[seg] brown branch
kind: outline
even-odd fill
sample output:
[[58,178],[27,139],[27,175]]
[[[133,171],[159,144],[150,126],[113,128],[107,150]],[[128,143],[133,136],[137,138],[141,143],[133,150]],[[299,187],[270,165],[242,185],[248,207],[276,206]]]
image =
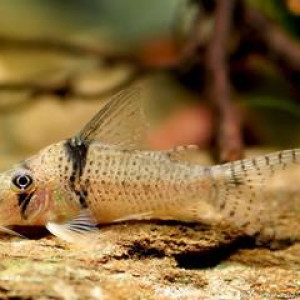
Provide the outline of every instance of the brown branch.
[[294,98],[299,101],[300,97],[300,92],[298,86],[298,81],[300,70],[300,43],[271,19],[268,18],[256,9],[250,6],[245,6],[244,14],[245,13],[243,26],[245,35],[244,40],[246,40],[248,47],[246,55],[257,53],[270,60],[284,75]]
[[227,43],[229,39],[230,27],[234,1],[232,0],[217,0],[216,3],[215,26],[213,35],[207,49],[206,58],[206,63],[208,80],[207,84],[209,88],[208,93],[211,100],[214,105],[218,115],[217,142],[219,149],[219,157],[220,161],[229,161],[242,158],[243,152],[243,145],[241,129],[241,120],[235,103],[231,101],[230,94],[230,85],[228,73],[227,58]]
[[78,57],[89,57],[108,64],[119,64],[121,63],[130,64],[144,70],[148,70],[152,71],[177,68],[178,61],[168,61],[161,65],[150,64],[141,56],[140,49],[136,49],[136,51],[118,51],[111,49],[107,49],[103,48],[98,45],[94,45],[58,39],[28,38],[1,36],[0,34],[0,49],[15,49],[23,51],[25,50],[30,51],[40,51]]
[[[73,85],[73,78],[71,77],[63,79],[63,80],[50,83],[40,83],[37,81],[31,80],[33,81],[14,82],[0,83],[0,114],[18,110],[31,103],[34,103],[40,96],[47,95],[52,95],[56,96],[61,100],[65,100],[77,98],[91,100],[99,100],[99,99],[113,94],[133,83],[144,75],[144,71],[136,69],[135,71],[122,81],[113,86],[102,90],[97,93],[81,93],[74,90]],[[12,101],[8,102],[5,98],[5,103],[2,103],[1,98],[1,93],[6,93],[8,92],[12,94],[17,93],[24,93],[24,99],[21,101]]]
[[[21,51],[40,51],[78,57],[89,57],[108,64],[114,64],[125,63],[134,67],[133,72],[120,82],[114,86],[94,94],[82,93],[74,89],[74,75],[70,74],[64,78],[55,81],[45,82],[44,80],[41,82],[37,79],[13,82],[0,82],[0,95],[4,92],[26,92],[27,96],[22,103],[34,102],[40,95],[54,95],[63,100],[73,98],[96,99],[110,94],[129,85],[140,77],[147,73],[165,69],[173,68],[174,64],[159,66],[145,64],[139,55],[138,51],[134,52],[115,52],[103,49],[101,47],[76,43],[57,39],[49,39],[37,38],[33,39],[27,38],[0,36],[0,49],[17,49]],[[0,97],[0,112],[1,113],[17,109],[20,104],[14,102],[8,103],[7,101],[2,105]]]
[[266,52],[272,56],[272,59],[279,63],[283,63],[283,64],[288,66],[292,69],[300,72],[300,43],[292,38],[291,36],[257,10],[251,7],[247,7],[245,17],[247,26],[248,26],[254,30],[256,36],[260,39],[264,46]]
[[38,38],[26,38],[16,37],[0,36],[0,48],[6,48],[11,49],[13,48],[25,50],[33,50],[55,52],[68,55],[79,56],[85,56],[103,60],[108,63],[115,63],[113,62],[122,63],[131,63],[135,64],[138,62],[138,58],[132,53],[122,52],[115,52],[111,50],[107,50],[100,47],[63,40],[47,38],[48,39]]

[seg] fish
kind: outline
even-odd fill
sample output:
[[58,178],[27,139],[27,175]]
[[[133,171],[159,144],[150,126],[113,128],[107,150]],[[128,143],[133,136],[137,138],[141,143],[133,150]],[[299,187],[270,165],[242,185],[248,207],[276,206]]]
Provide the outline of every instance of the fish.
[[300,162],[300,149],[285,150],[253,158],[230,162],[223,164],[205,166],[189,160],[189,152],[198,148],[194,146],[178,146],[169,150],[151,150],[145,141],[149,127],[143,102],[140,96],[141,89],[137,87],[130,87],[113,96],[87,124],[75,136],[48,146],[29,158],[15,165],[10,169],[0,174],[0,232],[12,233],[11,225],[36,225],[45,226],[52,234],[66,241],[73,242],[99,230],[97,225],[135,220],[169,219],[187,222],[204,222],[207,217],[203,208],[209,205],[221,220],[226,220],[252,235],[262,230],[267,219],[262,203],[267,194],[270,180],[280,174],[284,174],[284,170],[299,166]]

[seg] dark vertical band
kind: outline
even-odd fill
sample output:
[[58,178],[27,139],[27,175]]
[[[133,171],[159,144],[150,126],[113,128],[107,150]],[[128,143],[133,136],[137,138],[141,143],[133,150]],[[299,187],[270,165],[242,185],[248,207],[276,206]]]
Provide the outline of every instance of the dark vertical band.
[[[87,191],[84,187],[81,182],[81,176],[83,175],[86,164],[88,149],[90,143],[84,142],[77,139],[69,139],[65,142],[64,146],[66,153],[72,164],[72,169],[71,174],[69,180],[69,185],[71,189],[76,195],[82,208],[86,208],[87,206],[86,199]],[[79,190],[75,187],[80,186]]]

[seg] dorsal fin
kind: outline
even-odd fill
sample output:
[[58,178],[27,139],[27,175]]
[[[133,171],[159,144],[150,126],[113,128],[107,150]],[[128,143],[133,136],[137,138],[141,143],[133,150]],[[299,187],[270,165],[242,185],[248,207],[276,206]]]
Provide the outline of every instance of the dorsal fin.
[[75,138],[78,143],[90,140],[98,140],[105,143],[117,145],[122,148],[131,149],[146,149],[146,141],[148,125],[145,118],[143,106],[140,97],[141,91],[141,87],[131,87],[120,92],[112,97],[109,101],[85,126]]

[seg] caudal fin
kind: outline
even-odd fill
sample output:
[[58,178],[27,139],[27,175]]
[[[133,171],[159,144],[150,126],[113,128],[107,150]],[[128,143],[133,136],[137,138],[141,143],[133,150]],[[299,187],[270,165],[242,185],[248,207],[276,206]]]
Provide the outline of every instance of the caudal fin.
[[[283,181],[287,181],[291,172],[297,172],[300,179],[300,149],[294,149],[292,150],[286,150],[250,159],[246,159],[212,167],[211,171],[215,195],[213,196],[214,204],[223,216],[245,230],[249,234],[259,233],[264,227],[269,220],[273,205],[273,201],[277,193],[284,188]],[[300,204],[300,194],[299,196],[299,206]]]

